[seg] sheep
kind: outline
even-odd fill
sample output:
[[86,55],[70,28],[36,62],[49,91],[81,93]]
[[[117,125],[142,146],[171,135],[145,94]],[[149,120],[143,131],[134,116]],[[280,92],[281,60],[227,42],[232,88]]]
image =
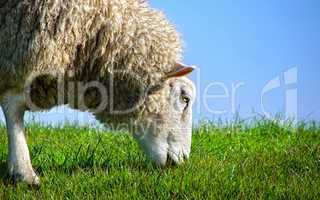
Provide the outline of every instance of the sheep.
[[24,131],[23,116],[26,111],[44,111],[59,105],[68,105],[72,108],[93,113],[99,121],[109,126],[128,124],[129,130],[138,142],[144,152],[157,164],[163,166],[169,161],[179,164],[189,157],[191,147],[192,107],[195,100],[195,87],[192,81],[184,76],[193,71],[194,67],[180,63],[182,51],[182,42],[179,34],[162,13],[151,8],[147,2],[139,0],[97,0],[93,1],[79,0],[7,0],[0,3],[0,74],[1,80],[0,85],[0,103],[6,119],[9,146],[8,161],[8,173],[16,181],[22,181],[32,185],[39,185],[40,181],[32,167]]

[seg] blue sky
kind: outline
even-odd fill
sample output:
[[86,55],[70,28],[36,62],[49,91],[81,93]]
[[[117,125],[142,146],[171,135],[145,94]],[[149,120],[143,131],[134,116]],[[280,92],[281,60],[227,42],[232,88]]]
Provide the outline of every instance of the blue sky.
[[[280,77],[281,86],[265,95],[264,100],[265,111],[270,113],[285,112],[286,100],[286,92],[297,88],[298,114],[299,119],[320,119],[320,77],[320,1],[314,0],[273,0],[263,1],[249,0],[233,1],[229,0],[217,1],[206,0],[198,1],[193,0],[183,1],[159,1],[153,0],[152,5],[163,10],[176,25],[186,42],[185,49],[185,62],[194,63],[200,67],[200,98],[198,102],[201,106],[200,112],[196,110],[197,118],[222,118],[233,114],[228,98],[207,100],[210,109],[229,111],[225,114],[214,114],[204,107],[203,99],[205,94],[205,89],[211,82],[221,82],[226,86],[231,94],[231,84],[239,82],[245,84],[237,90],[235,100],[236,110],[244,117],[250,117],[253,112],[264,113],[260,104],[261,91],[268,82],[278,76]],[[296,84],[285,85],[282,73],[296,67],[298,78]],[[216,94],[225,94],[224,88],[218,86],[209,88],[209,93]],[[191,76],[195,81],[199,81],[197,75]]]
[[[289,103],[292,111],[295,103],[295,92],[297,92],[297,102],[298,116],[300,120],[309,119],[320,119],[320,36],[320,0],[270,0],[266,1],[248,0],[235,1],[227,0],[216,1],[212,0],[204,0],[200,1],[192,0],[178,0],[174,1],[164,0],[151,0],[150,4],[154,7],[162,10],[175,25],[182,35],[185,42],[184,63],[195,64],[200,68],[191,77],[198,85],[198,100],[195,106],[195,120],[201,119],[228,118],[232,116],[235,110],[239,112],[241,117],[245,118],[250,117],[257,113],[285,113]],[[85,113],[76,113],[60,109],[57,114],[55,109],[48,115],[39,114],[32,116],[39,120],[51,123],[67,119],[71,121],[76,120],[90,123],[94,123],[93,117]],[[270,82],[275,88],[264,95],[264,112],[261,105],[261,93],[271,80],[278,80],[280,85],[274,84],[278,81]],[[290,76],[293,81],[286,85],[285,74],[288,70],[292,72]],[[293,77],[297,74],[297,80]]]

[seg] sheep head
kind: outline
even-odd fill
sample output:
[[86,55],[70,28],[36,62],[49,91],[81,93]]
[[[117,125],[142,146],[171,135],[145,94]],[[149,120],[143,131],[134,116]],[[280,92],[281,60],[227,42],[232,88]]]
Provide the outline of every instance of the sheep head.
[[147,156],[157,164],[163,166],[170,163],[179,164],[189,157],[191,146],[192,124],[192,108],[195,98],[195,87],[192,81],[185,77],[184,76],[192,71],[195,68],[178,63],[173,71],[167,74],[163,87],[157,91],[147,96],[145,103],[145,109],[139,121],[138,119],[138,127],[134,135],[136,139]]

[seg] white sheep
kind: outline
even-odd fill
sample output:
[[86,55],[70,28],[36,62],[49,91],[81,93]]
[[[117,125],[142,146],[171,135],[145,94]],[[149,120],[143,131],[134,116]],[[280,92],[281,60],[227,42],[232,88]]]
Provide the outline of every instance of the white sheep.
[[0,84],[0,102],[5,115],[9,139],[8,172],[16,180],[38,185],[40,181],[32,167],[25,136],[23,118],[25,111],[47,110],[55,106],[67,104],[71,107],[83,111],[90,111],[103,123],[110,125],[128,124],[133,135],[147,155],[159,165],[165,165],[169,159],[178,164],[189,157],[191,145],[192,107],[195,96],[195,88],[193,83],[183,76],[191,72],[193,68],[177,62],[181,59],[181,43],[179,35],[175,29],[161,13],[150,8],[146,2],[139,0],[98,0],[94,1],[78,0],[65,1],[61,0],[7,0],[0,4]]

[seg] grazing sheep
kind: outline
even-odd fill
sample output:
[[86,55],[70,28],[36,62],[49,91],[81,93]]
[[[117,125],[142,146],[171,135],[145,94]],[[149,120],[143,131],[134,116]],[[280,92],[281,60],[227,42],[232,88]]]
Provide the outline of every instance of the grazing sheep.
[[192,106],[196,92],[193,83],[183,76],[189,73],[194,69],[178,62],[181,58],[181,43],[180,38],[174,27],[170,24],[162,14],[150,8],[146,2],[139,0],[72,0],[68,1],[58,0],[5,0],[0,2],[0,89],[0,102],[6,118],[9,145],[8,166],[9,173],[16,181],[24,181],[30,184],[39,184],[39,179],[32,168],[24,131],[23,118],[25,111],[47,110],[55,106],[67,104],[73,108],[84,111],[90,111],[103,123],[110,126],[116,126],[124,123],[129,125],[131,132],[147,155],[159,165],[165,165],[169,158],[178,164],[189,156],[191,143]]

